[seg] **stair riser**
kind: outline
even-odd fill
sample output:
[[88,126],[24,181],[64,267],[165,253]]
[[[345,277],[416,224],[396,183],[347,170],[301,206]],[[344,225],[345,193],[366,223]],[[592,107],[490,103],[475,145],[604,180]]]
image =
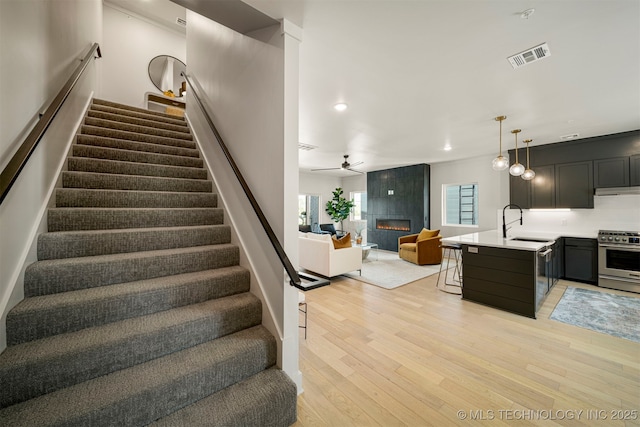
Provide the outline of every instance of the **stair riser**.
[[155,144],[145,142],[141,142],[88,135],[79,135],[75,138],[77,144],[100,147],[153,153],[160,154],[198,158],[199,154],[198,150],[194,149]]
[[6,408],[0,412],[0,417],[8,426],[90,426],[94,427],[109,426],[140,426],[148,424],[175,411],[229,386],[252,376],[275,364],[276,350],[275,339],[259,326],[160,358],[82,383]]
[[133,117],[97,111],[87,111],[87,117],[91,118],[104,120],[126,124],[153,128],[159,130],[166,130],[174,132],[181,132],[187,134],[191,133],[190,132],[189,128],[183,125],[175,125]]
[[[91,346],[76,350],[71,354],[63,351],[56,357],[38,361],[33,365],[12,367],[0,373],[3,380],[3,386],[0,391],[0,407],[5,407],[113,372],[142,363],[258,325],[261,321],[261,304],[256,297],[242,298],[225,307],[226,300],[219,300],[185,307],[175,310],[180,316],[180,322],[173,323],[162,318],[165,313],[150,315],[145,318],[149,323],[165,323],[165,328],[150,330],[141,325],[142,318],[122,321],[122,327],[128,327],[129,333],[121,335],[120,339],[103,342],[96,342]],[[29,369],[29,381],[24,381],[25,369]],[[235,322],[224,321],[229,318],[237,319]],[[102,336],[99,331],[96,336]]]
[[173,156],[135,151],[81,145],[75,144],[72,148],[72,155],[76,157],[86,157],[98,159],[121,161],[126,162],[145,163],[175,167],[175,166],[195,168],[203,168],[203,163],[202,159],[189,157],[177,156]]
[[84,124],[88,126],[93,126],[103,128],[109,130],[115,130],[129,132],[137,134],[142,134],[175,139],[179,139],[191,141],[193,138],[190,133],[179,132],[136,125],[89,117],[85,117]]
[[223,223],[223,210],[219,208],[192,209],[96,209],[72,208],[48,209],[48,228],[50,232],[63,231],[113,229],[121,229],[155,227],[177,227],[184,226],[217,225]]
[[81,188],[88,189],[121,190],[172,192],[188,192],[211,193],[213,189],[212,181],[176,179],[168,179],[156,177],[144,177],[128,175],[121,175],[88,173],[72,172],[66,171],[62,173],[62,184],[64,188]]
[[87,135],[91,135],[117,139],[121,139],[156,144],[174,146],[193,149],[197,148],[195,142],[189,140],[178,138],[173,138],[158,136],[127,131],[87,125],[86,124],[81,126],[81,133]]
[[77,291],[74,299],[58,294],[38,297],[34,297],[35,301],[20,305],[9,313],[7,320],[7,345],[14,345],[60,334],[77,331],[85,328],[98,326],[127,319],[237,294],[249,291],[250,278],[247,270],[231,267],[220,271],[211,271],[181,275],[110,286],[108,290]]
[[239,264],[239,249],[234,245],[217,245],[185,250],[184,249],[127,254],[123,254],[44,261],[29,265],[25,272],[24,297],[44,295],[153,278],[231,266]]
[[212,193],[190,193],[131,191],[76,189],[69,189],[65,188],[56,190],[56,207],[66,207],[129,208],[192,208],[217,207],[217,195]]
[[166,117],[168,116],[160,116],[154,115],[150,110],[143,110],[146,112],[141,112],[129,110],[121,108],[117,108],[96,104],[91,105],[91,111],[97,111],[131,117],[154,121],[161,123],[165,123],[182,126],[188,126],[184,119],[176,116]]
[[207,170],[190,167],[181,167],[167,166],[139,163],[123,162],[112,160],[95,159],[86,157],[70,157],[68,160],[68,167],[69,171],[130,175],[151,176],[170,178],[198,179],[207,180]]
[[215,225],[203,227],[159,228],[121,230],[108,231],[100,230],[79,232],[45,233],[38,236],[38,260],[59,259],[133,252],[181,248],[230,243],[231,239],[230,227],[225,225]]
[[184,118],[169,114],[145,109],[117,103],[105,100],[98,99],[94,99],[92,103],[92,108],[97,105],[102,106],[116,108],[122,110],[126,110],[135,113],[140,113],[157,117],[161,120],[165,119],[176,120],[180,120],[184,121]]

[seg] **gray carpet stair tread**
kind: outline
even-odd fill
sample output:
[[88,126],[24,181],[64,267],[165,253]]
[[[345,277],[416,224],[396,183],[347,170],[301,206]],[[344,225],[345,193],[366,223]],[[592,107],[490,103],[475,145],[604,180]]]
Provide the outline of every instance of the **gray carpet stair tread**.
[[148,152],[171,155],[191,157],[199,157],[199,151],[196,149],[144,142],[140,142],[128,140],[81,134],[76,137],[76,144],[98,146],[109,148],[130,150],[135,151]]
[[24,277],[24,294],[28,297],[82,289],[154,278],[169,275],[179,274],[225,267],[239,264],[239,247],[230,244],[204,246],[141,252],[38,261],[27,266]]
[[112,107],[114,108],[127,110],[133,112],[137,112],[162,118],[174,120],[178,120],[185,121],[184,117],[180,117],[173,115],[161,112],[146,109],[127,105],[114,102],[102,99],[94,98],[92,104],[93,105],[99,105]]
[[122,116],[137,117],[148,120],[155,121],[162,123],[167,123],[184,126],[188,126],[183,117],[172,115],[165,115],[160,116],[149,110],[144,110],[138,111],[93,103],[90,108],[90,111],[96,111],[105,112]]
[[272,335],[260,325],[205,343],[59,390],[0,410],[0,418],[6,426],[57,426],[61,425],[124,426],[145,425],[222,389],[252,376],[274,365],[276,357],[276,343]]
[[134,252],[220,244],[231,242],[231,231],[228,225],[219,224],[215,225],[176,227],[160,227],[102,230],[69,231],[44,233],[38,236],[37,246],[38,260],[58,259]]
[[[205,398],[170,415],[151,424],[150,427],[173,427],[178,426],[201,427],[228,427],[245,426],[278,427],[293,425],[297,419],[296,407],[297,391],[295,385],[284,372],[276,368],[270,368],[251,377]],[[252,412],[246,409],[252,407]]]
[[208,179],[207,171],[199,166],[178,166],[127,161],[122,161],[98,158],[84,157],[70,157],[68,160],[68,167],[69,171],[87,172],[130,175],[150,176],[191,179],[200,179],[204,180]]
[[52,336],[144,315],[249,291],[250,281],[249,271],[239,265],[222,268],[156,278],[132,282],[27,298],[22,301],[10,311],[7,317],[7,344],[11,346]]
[[50,208],[48,212],[48,228],[50,232],[61,231],[130,228],[190,226],[223,224],[223,208],[196,208],[172,209],[156,208],[152,209],[128,208]]
[[63,171],[62,176],[62,184],[64,188],[77,188],[111,190],[128,190],[151,191],[180,192],[198,192],[203,193],[207,192],[211,193],[213,189],[212,181],[196,179],[154,177],[131,175],[120,175],[89,172],[67,171]]
[[217,207],[217,194],[209,193],[152,191],[88,189],[78,188],[62,188],[55,191],[56,208],[69,207],[143,208],[192,208]]
[[188,132],[180,131],[175,131],[140,125],[126,123],[119,121],[108,120],[86,116],[84,122],[85,126],[93,126],[105,129],[106,130],[115,130],[129,132],[142,135],[150,135],[162,137],[192,141],[193,139],[192,135]]
[[187,148],[196,148],[197,146],[194,141],[183,138],[177,138],[169,136],[156,135],[140,133],[134,131],[130,131],[122,129],[106,128],[106,127],[83,124],[80,129],[83,134],[136,141],[175,146]]
[[185,124],[175,125],[174,124],[145,119],[140,117],[136,117],[121,115],[103,111],[89,110],[87,113],[87,117],[115,122],[116,121],[124,124],[135,125],[165,130],[190,134],[190,129]]
[[93,158],[128,162],[147,163],[168,166],[176,166],[202,168],[204,164],[203,160],[199,158],[152,153],[133,150],[117,149],[105,147],[76,144],[72,146],[72,155],[76,157],[88,157]]

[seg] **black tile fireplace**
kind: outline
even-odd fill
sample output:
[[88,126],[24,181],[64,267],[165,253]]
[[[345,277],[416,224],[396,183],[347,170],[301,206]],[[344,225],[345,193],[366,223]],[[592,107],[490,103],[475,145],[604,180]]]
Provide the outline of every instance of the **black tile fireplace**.
[[398,250],[397,242],[399,237],[404,235],[418,233],[424,228],[430,228],[430,205],[429,201],[430,167],[427,163],[410,166],[371,172],[367,173],[367,241],[379,244],[380,249],[394,251]]

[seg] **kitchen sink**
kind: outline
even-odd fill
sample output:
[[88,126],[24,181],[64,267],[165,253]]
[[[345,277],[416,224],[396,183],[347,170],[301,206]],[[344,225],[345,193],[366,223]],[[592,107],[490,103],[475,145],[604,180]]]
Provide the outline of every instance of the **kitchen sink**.
[[529,238],[521,237],[518,237],[509,239],[511,241],[515,241],[534,242],[540,242],[542,243],[553,242],[553,240],[537,238]]

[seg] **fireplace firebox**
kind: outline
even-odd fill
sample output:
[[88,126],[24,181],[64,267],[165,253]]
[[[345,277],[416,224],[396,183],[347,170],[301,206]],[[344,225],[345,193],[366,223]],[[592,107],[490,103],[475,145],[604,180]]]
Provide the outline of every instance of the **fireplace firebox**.
[[406,231],[411,231],[411,224],[410,220],[406,219],[376,219],[376,229],[381,230]]

